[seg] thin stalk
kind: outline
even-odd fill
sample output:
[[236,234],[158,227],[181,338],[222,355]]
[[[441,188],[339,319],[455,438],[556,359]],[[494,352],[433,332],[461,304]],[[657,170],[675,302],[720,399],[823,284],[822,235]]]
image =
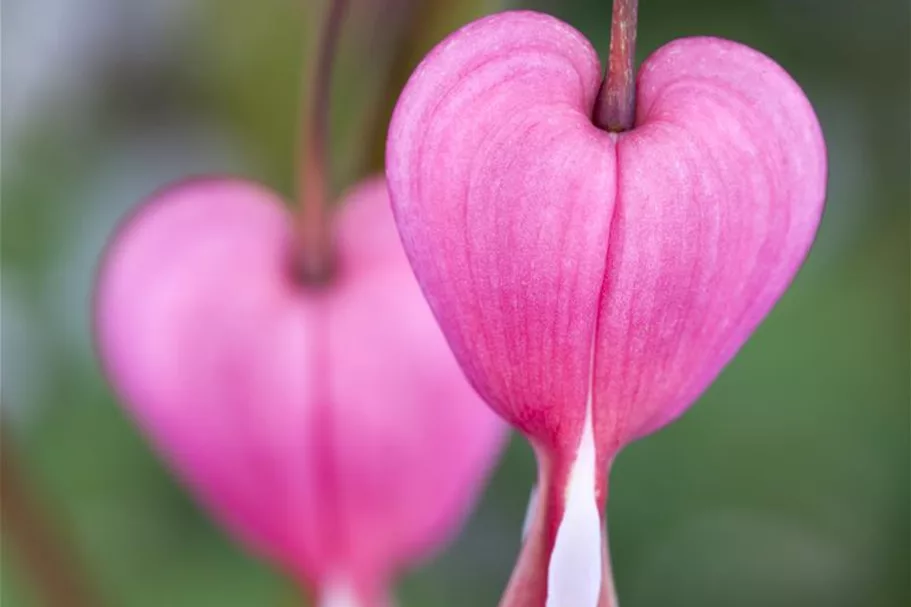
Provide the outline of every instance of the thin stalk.
[[614,0],[613,5],[610,46],[607,70],[596,105],[594,120],[599,127],[612,132],[620,132],[633,129],[635,118],[635,53],[638,13],[638,0]]
[[[398,4],[405,4],[407,13],[397,33],[395,46],[381,96],[371,117],[365,157],[363,164],[369,174],[383,172],[385,165],[385,149],[389,122],[400,94],[413,71],[431,48],[458,25],[467,23],[488,13],[503,2],[488,0],[397,0]],[[385,0],[390,4],[396,0]]]
[[313,284],[325,283],[331,276],[333,268],[332,239],[329,212],[330,198],[328,168],[328,128],[332,70],[340,36],[341,27],[348,4],[348,0],[331,0],[320,34],[320,39],[308,94],[310,102],[307,106],[309,113],[305,116],[301,150],[298,235],[300,249],[299,268],[304,281]]
[[73,551],[49,517],[28,481],[26,469],[20,462],[7,432],[0,425],[0,510],[3,538],[12,542],[16,550],[16,564],[20,566],[43,605],[66,607],[98,607],[104,604],[96,591],[91,585]]
[[394,51],[384,89],[372,118],[368,140],[366,164],[370,173],[384,171],[385,145],[389,121],[401,91],[413,70],[427,49],[427,32],[439,13],[445,10],[448,0],[409,0],[404,24],[401,28]]

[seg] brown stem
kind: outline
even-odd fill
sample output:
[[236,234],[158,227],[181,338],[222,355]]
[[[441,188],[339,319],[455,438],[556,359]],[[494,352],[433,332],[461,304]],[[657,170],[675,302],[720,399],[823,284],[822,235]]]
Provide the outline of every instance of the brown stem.
[[[547,596],[547,582],[550,559],[556,540],[557,533],[565,508],[565,494],[572,462],[549,456],[540,450],[536,450],[539,469],[538,499],[531,525],[525,538],[516,565],[498,607],[545,607]],[[617,607],[605,534],[602,526],[602,587],[597,606],[578,606],[583,607]]]
[[0,522],[5,540],[11,540],[16,546],[17,561],[41,598],[41,604],[51,607],[98,607],[104,604],[82,573],[82,569],[69,547],[50,520],[27,480],[25,470],[18,459],[8,434],[0,427],[0,513]]
[[638,11],[638,0],[614,0],[613,5],[610,47],[607,72],[595,108],[595,123],[601,128],[614,132],[621,132],[633,128],[635,119],[635,71],[634,67]]
[[327,172],[329,103],[332,69],[340,35],[341,26],[348,4],[347,0],[331,0],[323,25],[309,92],[308,114],[305,118],[305,126],[301,152],[302,160],[299,189],[300,205],[299,221],[300,271],[302,278],[309,283],[321,284],[330,278],[333,266],[331,232],[329,221],[329,180]]
[[426,32],[430,29],[429,25],[448,2],[441,0],[430,1],[426,0],[410,0],[405,23],[400,29],[399,42],[395,48],[382,96],[377,104],[377,111],[373,114],[368,141],[366,165],[370,173],[384,171],[385,145],[389,121],[401,91],[424,52],[426,44]]
[[490,12],[490,0],[408,0],[406,15],[396,37],[398,43],[394,50],[382,95],[371,120],[364,164],[369,174],[384,171],[386,141],[390,119],[401,92],[413,71],[428,51],[458,24],[467,23]]

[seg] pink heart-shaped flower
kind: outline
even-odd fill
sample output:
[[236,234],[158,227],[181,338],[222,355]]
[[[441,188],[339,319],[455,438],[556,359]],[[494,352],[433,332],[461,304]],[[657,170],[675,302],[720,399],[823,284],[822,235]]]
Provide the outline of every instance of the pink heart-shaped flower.
[[399,568],[440,545],[463,521],[503,443],[503,425],[480,401],[460,371],[419,290],[396,235],[383,180],[371,180],[350,193],[336,220],[338,264],[335,281],[317,288],[300,285],[293,272],[293,222],[276,194],[250,182],[224,178],[189,182],[164,190],[125,223],[109,250],[100,273],[96,304],[98,352],[115,389],[159,449],[202,501],[231,531],[325,595],[345,584],[361,605],[380,605],[390,578]]
[[[572,469],[584,460],[582,485],[596,484],[595,503],[604,500],[607,467],[622,446],[657,429],[679,416],[721,371],[787,287],[811,246],[823,208],[826,173],[825,146],[812,108],[796,83],[768,57],[740,44],[714,38],[685,38],[665,45],[645,62],[638,77],[635,128],[619,134],[602,131],[591,121],[602,73],[596,52],[579,32],[553,17],[529,12],[507,12],[479,20],[448,37],[421,63],[399,99],[387,141],[387,177],[397,223],[414,271],[460,364],[490,406],[530,438],[542,464],[544,538],[525,552],[558,553],[555,540],[565,504],[573,501]],[[509,603],[540,606],[546,582],[537,568],[526,602]],[[597,558],[598,544],[585,547]]]

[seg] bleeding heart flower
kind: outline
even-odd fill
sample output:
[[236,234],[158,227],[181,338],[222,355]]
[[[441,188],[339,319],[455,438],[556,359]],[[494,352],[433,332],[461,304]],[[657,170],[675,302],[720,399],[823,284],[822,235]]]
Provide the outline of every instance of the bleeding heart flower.
[[663,46],[644,63],[638,78],[634,128],[620,134],[599,129],[593,121],[602,73],[596,51],[578,31],[553,17],[529,12],[507,12],[474,22],[443,41],[414,72],[397,105],[387,142],[387,176],[397,224],[415,273],[460,364],[489,406],[529,437],[539,459],[541,505],[502,605],[555,606],[585,607],[613,602],[599,516],[606,494],[606,471],[620,448],[676,419],[721,371],[787,287],[811,245],[823,209],[826,169],[824,142],[813,110],[797,84],[771,59],[741,44],[715,38],[684,38]]
[[324,605],[384,605],[389,580],[403,566],[441,546],[466,516],[502,444],[504,425],[484,406],[462,375],[417,285],[396,234],[384,182],[377,178],[353,190],[336,219],[337,263],[333,282],[318,286],[302,286],[294,273],[295,236],[291,219],[277,195],[253,183],[225,178],[190,182],[164,190],[126,222],[108,251],[100,273],[96,305],[98,346],[107,374],[125,403],[157,447],[212,513],[241,539],[317,590]]

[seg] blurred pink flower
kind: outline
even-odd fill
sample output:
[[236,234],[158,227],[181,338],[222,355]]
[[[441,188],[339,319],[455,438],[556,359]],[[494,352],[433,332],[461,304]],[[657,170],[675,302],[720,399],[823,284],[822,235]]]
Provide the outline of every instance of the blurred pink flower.
[[384,605],[390,580],[399,569],[440,547],[462,524],[503,444],[505,426],[484,406],[461,373],[415,281],[396,234],[384,182],[374,178],[351,191],[335,221],[338,272],[333,283],[316,288],[297,284],[292,267],[292,221],[277,195],[253,183],[226,178],[186,182],[162,191],[125,223],[107,252],[100,274],[96,303],[97,340],[101,358],[116,391],[161,452],[205,505],[234,534],[302,580],[327,604]]
[[397,224],[415,273],[464,371],[491,407],[531,439],[540,463],[541,504],[504,604],[540,607],[549,595],[547,606],[611,604],[600,530],[608,468],[620,448],[676,419],[717,376],[790,283],[813,241],[823,208],[826,173],[825,147],[814,111],[796,83],[769,58],[741,44],[714,38],[687,38],[666,44],[645,62],[638,77],[635,129],[618,134],[599,130],[591,120],[602,73],[596,52],[579,32],[553,17],[529,12],[507,12],[474,22],[443,41],[414,72],[396,107],[387,142],[387,176]]

